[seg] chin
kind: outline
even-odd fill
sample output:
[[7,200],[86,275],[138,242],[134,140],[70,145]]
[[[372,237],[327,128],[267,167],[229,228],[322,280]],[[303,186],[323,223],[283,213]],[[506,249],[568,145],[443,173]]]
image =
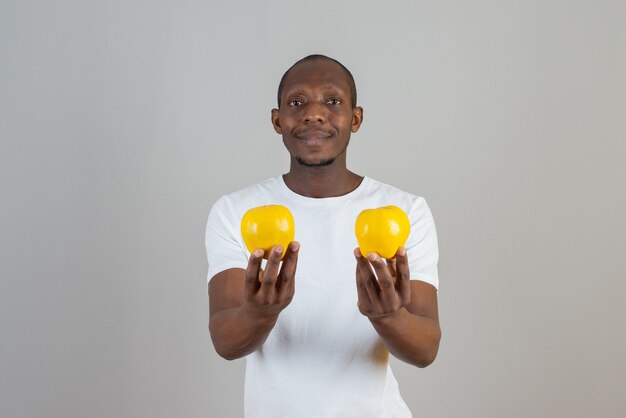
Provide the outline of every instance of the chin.
[[297,156],[295,156],[296,161],[301,165],[303,166],[310,167],[327,167],[333,164],[336,159],[336,158],[325,159],[310,161],[312,160],[306,160],[301,157]]

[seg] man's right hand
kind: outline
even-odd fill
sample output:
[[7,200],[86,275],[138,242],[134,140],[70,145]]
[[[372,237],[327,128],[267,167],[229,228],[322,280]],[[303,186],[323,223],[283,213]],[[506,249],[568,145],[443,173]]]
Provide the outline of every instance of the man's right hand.
[[261,269],[263,250],[257,249],[251,255],[246,269],[234,268],[225,270],[217,274],[209,281],[209,329],[214,346],[219,355],[227,359],[234,359],[242,357],[258,349],[264,342],[273,328],[279,315],[291,303],[295,290],[295,274],[300,244],[294,241],[290,243],[281,265],[280,257],[283,249],[277,246],[272,249],[265,269]]
[[272,248],[264,271],[261,267],[264,251],[257,248],[250,256],[245,274],[244,299],[244,307],[259,317],[277,318],[279,313],[290,304],[295,292],[295,275],[299,248],[299,243],[294,241],[290,243],[281,265],[281,256],[283,252],[283,247],[279,245]]

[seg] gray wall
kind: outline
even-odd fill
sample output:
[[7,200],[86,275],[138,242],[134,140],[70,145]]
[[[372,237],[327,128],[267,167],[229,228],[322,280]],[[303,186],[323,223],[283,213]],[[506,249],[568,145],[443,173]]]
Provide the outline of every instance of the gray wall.
[[55,417],[238,417],[242,412],[244,361],[226,362],[214,353],[208,335],[204,226],[211,204],[222,194],[288,170],[288,156],[269,122],[279,76],[294,60],[317,51],[338,58],[355,73],[365,123],[350,145],[348,162],[354,170],[426,197],[436,218],[440,242],[440,304],[443,339],[438,362],[423,371],[393,361],[402,391],[416,417],[623,417],[626,412],[625,254],[626,8],[624,1],[404,1],[391,6],[369,1],[322,2],[266,1],[227,4],[208,1],[4,1],[0,5],[0,274],[0,416],[10,418]]

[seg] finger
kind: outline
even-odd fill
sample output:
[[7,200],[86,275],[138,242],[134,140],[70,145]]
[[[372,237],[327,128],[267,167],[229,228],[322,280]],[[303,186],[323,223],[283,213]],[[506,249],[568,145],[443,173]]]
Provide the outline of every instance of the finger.
[[[367,292],[364,282],[362,268],[363,270],[363,266],[360,262],[363,258],[361,254],[359,249],[357,248],[354,253],[357,262],[355,275],[356,277],[357,297],[358,295],[357,305],[360,312],[364,314],[368,313],[371,309],[371,301]],[[369,266],[366,267],[369,269]]]
[[357,260],[356,269],[356,280],[357,300],[356,305],[360,312],[364,315],[368,315],[372,310],[372,303],[365,287],[365,282],[363,279],[363,269],[366,268],[369,270],[369,262],[364,265],[360,262],[364,259],[358,248],[353,252]]
[[397,253],[396,265],[397,271],[397,282],[396,286],[398,290],[404,301],[408,296],[410,299],[410,273],[409,268],[408,257],[405,248],[400,247]]
[[283,247],[281,245],[277,245],[271,249],[264,271],[264,280],[271,281],[275,282],[279,272],[280,263],[283,251]]
[[370,261],[366,257],[362,256],[358,261],[359,267],[360,267],[363,281],[370,300],[374,309],[377,307],[380,296],[380,290],[378,282],[375,274],[372,268]]
[[372,265],[376,274],[380,288],[380,292],[381,298],[385,305],[393,302],[397,298],[397,294],[392,277],[385,261],[385,260],[375,253],[369,253],[368,259]]
[[256,292],[260,284],[259,281],[259,274],[263,257],[264,252],[260,249],[255,249],[251,254],[249,258],[248,263],[245,274],[245,287],[248,293],[252,294]]
[[397,276],[396,259],[395,255],[394,258],[389,259],[385,260],[387,261],[387,266],[389,270],[391,275],[394,279],[394,283]]
[[277,287],[283,292],[292,288],[294,281],[300,245],[297,241],[292,241],[289,245],[282,264],[277,282]]
[[283,250],[282,246],[276,245],[270,252],[265,268],[261,282],[261,285],[259,291],[260,296],[266,299],[275,291],[275,285],[279,269],[280,261]]

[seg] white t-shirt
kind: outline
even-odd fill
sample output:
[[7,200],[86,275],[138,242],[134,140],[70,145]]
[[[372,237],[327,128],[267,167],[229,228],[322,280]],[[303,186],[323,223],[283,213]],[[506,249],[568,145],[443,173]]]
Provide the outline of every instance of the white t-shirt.
[[310,198],[295,193],[288,188],[281,175],[220,198],[214,205],[208,219],[206,234],[209,280],[217,273],[230,268],[246,268],[250,254],[241,238],[240,225],[243,214],[252,207],[270,204],[280,204],[289,208],[295,219],[295,239],[301,244],[295,280],[295,295],[289,306],[281,313],[275,326],[261,348],[246,357],[245,402],[245,417],[316,417],[410,417],[411,413],[400,395],[397,384],[388,363],[388,351],[368,319],[357,309],[356,264],[353,252],[357,245],[354,229],[356,217],[364,209],[393,205],[400,207],[409,215],[411,230],[406,246],[412,279],[422,280],[438,287],[438,250],[436,233],[432,215],[424,199],[366,177],[355,190],[343,196],[326,198]]

